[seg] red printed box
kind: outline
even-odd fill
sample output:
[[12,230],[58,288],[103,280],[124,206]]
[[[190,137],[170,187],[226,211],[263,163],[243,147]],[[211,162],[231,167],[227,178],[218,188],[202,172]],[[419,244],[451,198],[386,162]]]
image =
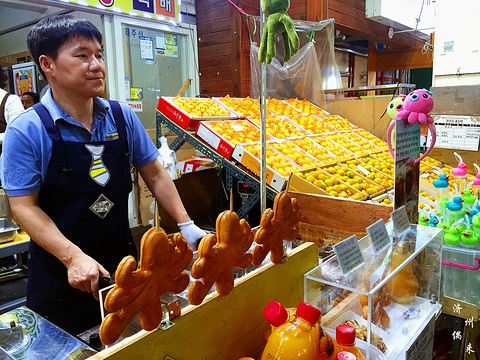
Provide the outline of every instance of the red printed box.
[[[198,123],[196,135],[201,138],[227,159],[230,159],[233,150],[238,143],[260,141],[260,130],[247,120],[225,120],[223,121],[202,121]],[[268,135],[266,139],[271,139]]]
[[238,116],[225,107],[219,104],[212,99],[202,98],[187,98],[165,97],[160,97],[157,107],[157,110],[164,114],[167,117],[184,129],[189,130],[195,129],[200,121],[205,120],[232,119],[238,119]]

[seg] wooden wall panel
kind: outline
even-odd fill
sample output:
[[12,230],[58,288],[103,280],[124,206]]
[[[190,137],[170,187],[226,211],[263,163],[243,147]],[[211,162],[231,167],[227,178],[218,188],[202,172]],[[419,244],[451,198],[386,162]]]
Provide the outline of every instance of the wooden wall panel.
[[229,56],[218,56],[220,57],[208,58],[199,58],[199,66],[200,72],[201,74],[203,70],[210,69],[222,68],[231,66],[231,57]]

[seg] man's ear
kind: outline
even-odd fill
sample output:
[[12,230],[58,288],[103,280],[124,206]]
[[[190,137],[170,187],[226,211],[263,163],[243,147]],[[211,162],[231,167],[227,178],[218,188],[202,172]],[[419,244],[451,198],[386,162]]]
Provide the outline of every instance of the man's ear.
[[39,58],[39,63],[41,68],[45,74],[46,75],[51,75],[53,71],[53,60],[49,57],[45,55],[41,55]]

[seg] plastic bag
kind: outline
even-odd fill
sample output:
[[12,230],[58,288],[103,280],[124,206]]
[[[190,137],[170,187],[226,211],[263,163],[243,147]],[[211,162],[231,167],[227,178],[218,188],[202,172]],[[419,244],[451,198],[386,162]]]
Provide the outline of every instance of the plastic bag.
[[160,140],[161,147],[158,149],[159,155],[158,160],[162,165],[168,173],[173,180],[178,178],[176,169],[176,165],[177,161],[175,152],[169,148],[166,137],[162,136]]
[[[272,63],[266,66],[267,72],[267,97],[280,99],[297,98],[306,99],[321,106],[325,105],[325,96],[323,90],[328,89],[342,88],[341,76],[335,59],[334,46],[334,19],[329,19],[320,22],[294,21],[301,43],[299,51],[287,62],[282,64],[283,60],[283,44],[281,35],[277,35],[276,44],[277,53],[276,58],[272,59]],[[250,92],[251,98],[260,98],[260,71],[261,65],[257,58],[259,49],[255,42],[252,42],[250,50],[251,83]],[[252,41],[256,40],[254,35]]]

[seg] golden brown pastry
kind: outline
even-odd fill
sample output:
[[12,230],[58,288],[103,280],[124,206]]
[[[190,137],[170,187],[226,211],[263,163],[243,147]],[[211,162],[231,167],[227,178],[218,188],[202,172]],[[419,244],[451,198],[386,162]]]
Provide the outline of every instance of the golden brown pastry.
[[258,245],[253,250],[253,266],[259,266],[265,258],[269,252],[271,252],[270,259],[275,264],[279,263],[283,257],[283,240],[292,241],[296,238],[298,232],[298,228],[301,215],[299,207],[295,198],[291,198],[288,193],[284,191],[277,194],[274,200],[274,204],[273,209],[266,209],[262,216],[260,224],[260,228],[255,235],[255,241]]
[[151,228],[141,238],[140,261],[140,268],[136,271],[137,263],[132,256],[125,257],[118,266],[115,275],[116,284],[107,295],[104,303],[105,309],[111,312],[104,319],[100,327],[100,335],[102,342],[106,345],[111,345],[116,341],[136,314],[140,314],[142,328],[148,331],[155,329],[161,323],[162,315],[160,296],[165,293],[171,293],[176,294],[182,292],[189,284],[189,275],[183,271],[193,258],[193,252],[184,237],[180,233],[174,234],[172,242],[162,229]]
[[216,235],[212,234],[206,235],[200,243],[198,250],[198,258],[193,265],[191,272],[193,278],[203,280],[193,282],[189,288],[188,295],[189,302],[194,305],[200,304],[215,283],[218,294],[225,296],[230,293],[234,285],[234,280],[231,268],[245,269],[252,263],[252,254],[246,253],[253,242],[254,236],[249,224],[243,219],[239,220],[237,214],[232,211],[224,211],[217,217],[216,224]]

